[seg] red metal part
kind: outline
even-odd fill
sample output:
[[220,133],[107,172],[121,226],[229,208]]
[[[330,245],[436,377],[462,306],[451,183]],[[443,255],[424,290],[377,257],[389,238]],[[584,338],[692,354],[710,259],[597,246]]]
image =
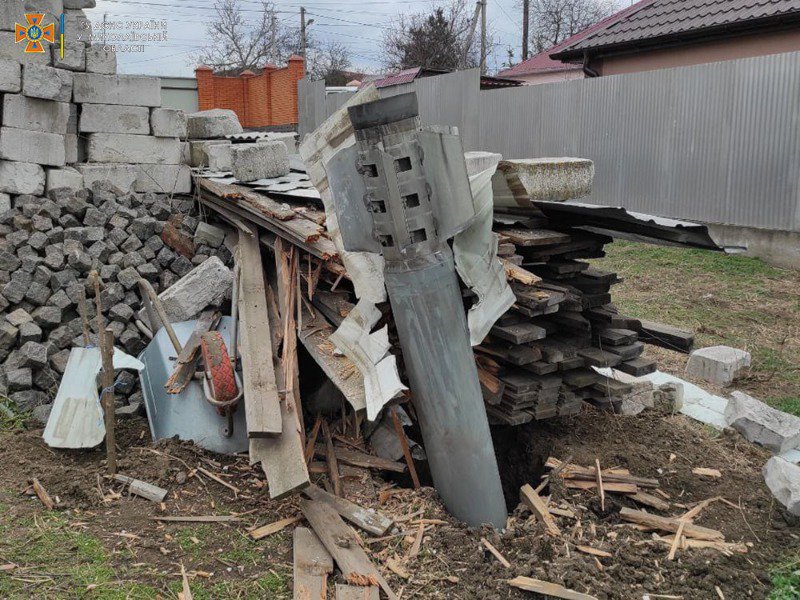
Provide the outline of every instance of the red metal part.
[[218,331],[211,331],[201,335],[201,349],[206,372],[210,378],[214,399],[218,402],[229,402],[238,396],[238,391],[233,369],[225,344],[221,335]]

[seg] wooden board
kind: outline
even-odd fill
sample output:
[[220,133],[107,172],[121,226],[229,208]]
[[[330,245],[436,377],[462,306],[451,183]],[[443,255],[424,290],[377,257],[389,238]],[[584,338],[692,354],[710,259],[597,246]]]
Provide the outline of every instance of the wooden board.
[[623,520],[646,526],[647,528],[675,533],[683,522],[683,535],[691,538],[709,541],[724,541],[724,536],[721,532],[677,519],[655,515],[641,511],[623,507],[620,512],[620,516]]
[[639,332],[639,339],[650,344],[655,345],[682,352],[688,353],[692,350],[694,342],[694,333],[690,331],[651,321],[641,320],[641,328]]
[[200,348],[201,336],[212,329],[219,317],[219,313],[213,310],[208,310],[203,312],[197,320],[193,331],[177,358],[173,372],[165,385],[168,394],[179,394],[192,379],[195,373],[196,359]]
[[544,339],[547,333],[545,329],[532,323],[518,323],[520,324],[500,325],[494,325],[491,330],[492,335],[511,342],[515,344],[522,344],[539,340]]
[[307,528],[299,527],[294,530],[293,551],[294,586],[293,595],[293,600],[324,600],[327,596],[327,578],[333,571],[333,559],[314,532]]
[[557,584],[543,581],[527,577],[520,576],[508,581],[509,585],[526,591],[535,592],[542,595],[565,600],[597,600],[596,597],[570,590]]
[[547,508],[544,502],[533,488],[529,484],[525,484],[520,489],[520,499],[536,516],[540,520],[544,523],[547,529],[548,533],[554,536],[560,536],[561,532]]
[[261,438],[279,435],[283,429],[280,406],[280,400],[277,389],[273,360],[266,292],[259,241],[241,232],[239,236],[239,249],[241,257],[240,278],[239,313],[240,324],[239,341],[241,353],[245,408],[248,433],[249,438]]
[[[359,467],[390,471],[400,473],[404,473],[408,468],[402,463],[379,457],[355,450],[336,447],[335,450],[337,460],[344,464]],[[319,443],[315,448],[315,454],[319,457],[325,457],[325,447]]]
[[330,505],[338,514],[351,523],[367,532],[377,536],[385,536],[393,524],[393,520],[374,510],[364,508],[346,499],[332,495],[315,485],[312,484],[303,490],[304,495],[313,500]]
[[335,587],[336,595],[336,600],[379,600],[379,588],[375,586],[369,586],[365,587],[361,586],[355,586],[339,584],[337,583]]
[[543,229],[505,228],[498,231],[504,238],[518,246],[526,247],[535,246],[542,246],[566,243],[570,242],[570,236],[559,232]]
[[348,583],[365,586],[378,585],[382,588],[390,600],[397,600],[397,597],[384,578],[371,561],[361,546],[358,537],[352,529],[346,525],[337,512],[328,504],[304,498],[300,500],[300,508],[313,529],[326,549],[332,556]]

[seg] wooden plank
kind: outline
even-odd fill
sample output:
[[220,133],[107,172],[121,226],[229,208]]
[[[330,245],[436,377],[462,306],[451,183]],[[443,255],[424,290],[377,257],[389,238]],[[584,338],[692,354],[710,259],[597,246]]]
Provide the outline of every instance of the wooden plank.
[[523,344],[543,339],[546,337],[547,333],[545,329],[532,323],[518,323],[520,324],[501,325],[497,324],[492,327],[491,332],[492,335],[511,342],[515,344]]
[[542,246],[558,244],[562,244],[570,242],[570,236],[559,232],[542,229],[508,228],[504,228],[497,231],[515,245],[524,247],[537,246]]
[[267,299],[259,241],[241,232],[239,239],[239,248],[241,260],[239,307],[240,330],[239,334],[244,390],[245,410],[249,438],[260,438],[279,435],[282,430],[280,403],[276,382],[273,361],[270,327],[267,305]]
[[[282,432],[280,436],[269,438],[250,438],[250,464],[260,462],[267,477],[270,498],[281,498],[305,487],[310,483],[299,419],[295,411],[299,409],[292,398],[284,398],[279,402],[282,422]],[[277,313],[276,303],[268,301],[268,317],[270,321],[270,330],[275,332],[271,339],[275,369],[276,382],[280,389],[284,389],[283,372],[278,355],[278,346],[283,337],[276,334],[280,329],[280,317]]]
[[116,474],[114,477],[115,480],[126,485],[130,494],[136,495],[147,499],[157,503],[163,502],[168,494],[167,490],[146,482],[127,476]]
[[337,497],[329,493],[315,485],[311,483],[302,493],[312,500],[330,505],[342,517],[354,525],[376,536],[384,536],[391,528],[394,521],[386,516],[372,509],[367,509],[345,498]]
[[[638,492],[639,488],[634,484],[628,483],[606,482],[604,480],[604,492],[634,494]],[[565,479],[564,482],[565,487],[569,489],[594,490],[598,489],[597,481],[589,481]]]
[[641,511],[623,507],[620,512],[620,516],[623,520],[645,526],[651,529],[676,533],[683,522],[683,535],[691,538],[709,541],[724,541],[724,535],[719,531],[693,524],[677,519],[655,515]]
[[290,518],[282,519],[252,530],[250,534],[253,540],[260,540],[274,534],[295,523],[301,520],[301,517],[292,517]]
[[481,538],[481,542],[484,547],[506,568],[511,568],[511,564],[489,541],[484,538]]
[[342,486],[339,471],[339,467],[329,426],[326,420],[322,420],[322,428],[326,450],[326,461],[328,469],[328,474],[335,496],[342,497]]
[[525,484],[520,489],[520,499],[545,525],[549,534],[556,536],[561,536],[561,532],[543,500],[539,496],[533,488],[529,484]]
[[690,331],[655,322],[645,320],[641,320],[641,328],[639,331],[639,339],[647,343],[686,353],[688,353],[692,350],[694,342],[694,333]]
[[325,600],[327,596],[327,578],[333,571],[333,559],[314,532],[306,527],[299,527],[294,530],[293,547],[293,561],[294,581],[293,600]]
[[625,373],[635,377],[640,377],[655,372],[657,369],[657,364],[655,360],[645,358],[640,356],[630,360],[627,360],[616,367],[615,368]]
[[180,394],[192,379],[195,373],[195,366],[201,342],[201,336],[212,329],[221,314],[214,310],[208,310],[203,312],[197,320],[193,331],[176,360],[173,372],[165,385],[168,394]]
[[[338,462],[345,464],[358,467],[385,470],[401,473],[406,472],[407,467],[402,463],[364,453],[356,450],[346,449],[336,446],[335,451]],[[325,447],[318,444],[315,448],[315,454],[320,457],[325,457]]]
[[514,264],[505,258],[501,258],[500,260],[504,268],[505,274],[508,280],[516,281],[524,285],[532,285],[541,281],[541,277],[534,274],[522,267]]
[[393,405],[390,409],[394,428],[403,452],[404,456],[415,490],[419,490],[421,486],[407,438],[398,414],[397,407]]
[[655,496],[642,491],[640,491],[634,494],[629,497],[639,504],[644,505],[657,510],[666,511],[670,509],[671,505],[667,502]]
[[559,598],[565,600],[599,600],[594,596],[588,595],[570,590],[560,585],[531,578],[520,576],[508,581],[508,584],[516,588],[536,593],[555,598]]
[[330,505],[320,502],[303,498],[300,502],[300,507],[306,518],[324,546],[334,559],[348,584],[366,586],[380,585],[390,600],[397,600],[397,597],[381,574],[370,560],[360,544],[357,536],[351,528],[347,526],[337,512]]
[[354,586],[337,583],[335,586],[336,600],[379,600],[379,588],[375,586]]
[[232,201],[245,206],[265,217],[282,221],[286,221],[298,218],[295,212],[285,204],[277,202],[265,195],[254,191],[244,186],[216,183],[204,178],[196,178],[197,185],[221,199]]

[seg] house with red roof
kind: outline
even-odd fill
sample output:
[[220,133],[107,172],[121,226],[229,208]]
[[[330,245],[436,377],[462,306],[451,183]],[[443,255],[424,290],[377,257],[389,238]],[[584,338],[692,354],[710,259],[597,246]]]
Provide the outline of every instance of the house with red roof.
[[500,72],[498,76],[511,77],[532,84],[579,78],[638,72],[788,52],[800,51],[800,0],[642,0],[569,38],[561,43],[509,69]]

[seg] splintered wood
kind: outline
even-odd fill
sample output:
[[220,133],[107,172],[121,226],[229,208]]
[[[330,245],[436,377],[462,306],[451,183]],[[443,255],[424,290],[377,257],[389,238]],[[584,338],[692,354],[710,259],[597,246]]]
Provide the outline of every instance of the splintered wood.
[[594,596],[581,593],[568,589],[560,585],[531,578],[520,576],[508,581],[509,585],[516,588],[536,593],[555,598],[559,598],[565,600],[599,600]]
[[294,587],[293,596],[294,600],[324,600],[327,595],[327,578],[333,571],[333,559],[315,533],[307,528],[299,527],[294,530],[293,550],[294,574]]
[[520,499],[535,515],[540,520],[544,523],[549,534],[557,537],[561,535],[561,531],[558,527],[544,502],[530,485],[526,484],[520,488]]
[[313,529],[326,549],[330,553],[349,584],[361,586],[380,586],[384,591],[390,600],[397,600],[397,596],[364,551],[355,532],[348,526],[344,522],[337,512],[330,506],[322,502],[306,499],[300,499],[300,508]]

